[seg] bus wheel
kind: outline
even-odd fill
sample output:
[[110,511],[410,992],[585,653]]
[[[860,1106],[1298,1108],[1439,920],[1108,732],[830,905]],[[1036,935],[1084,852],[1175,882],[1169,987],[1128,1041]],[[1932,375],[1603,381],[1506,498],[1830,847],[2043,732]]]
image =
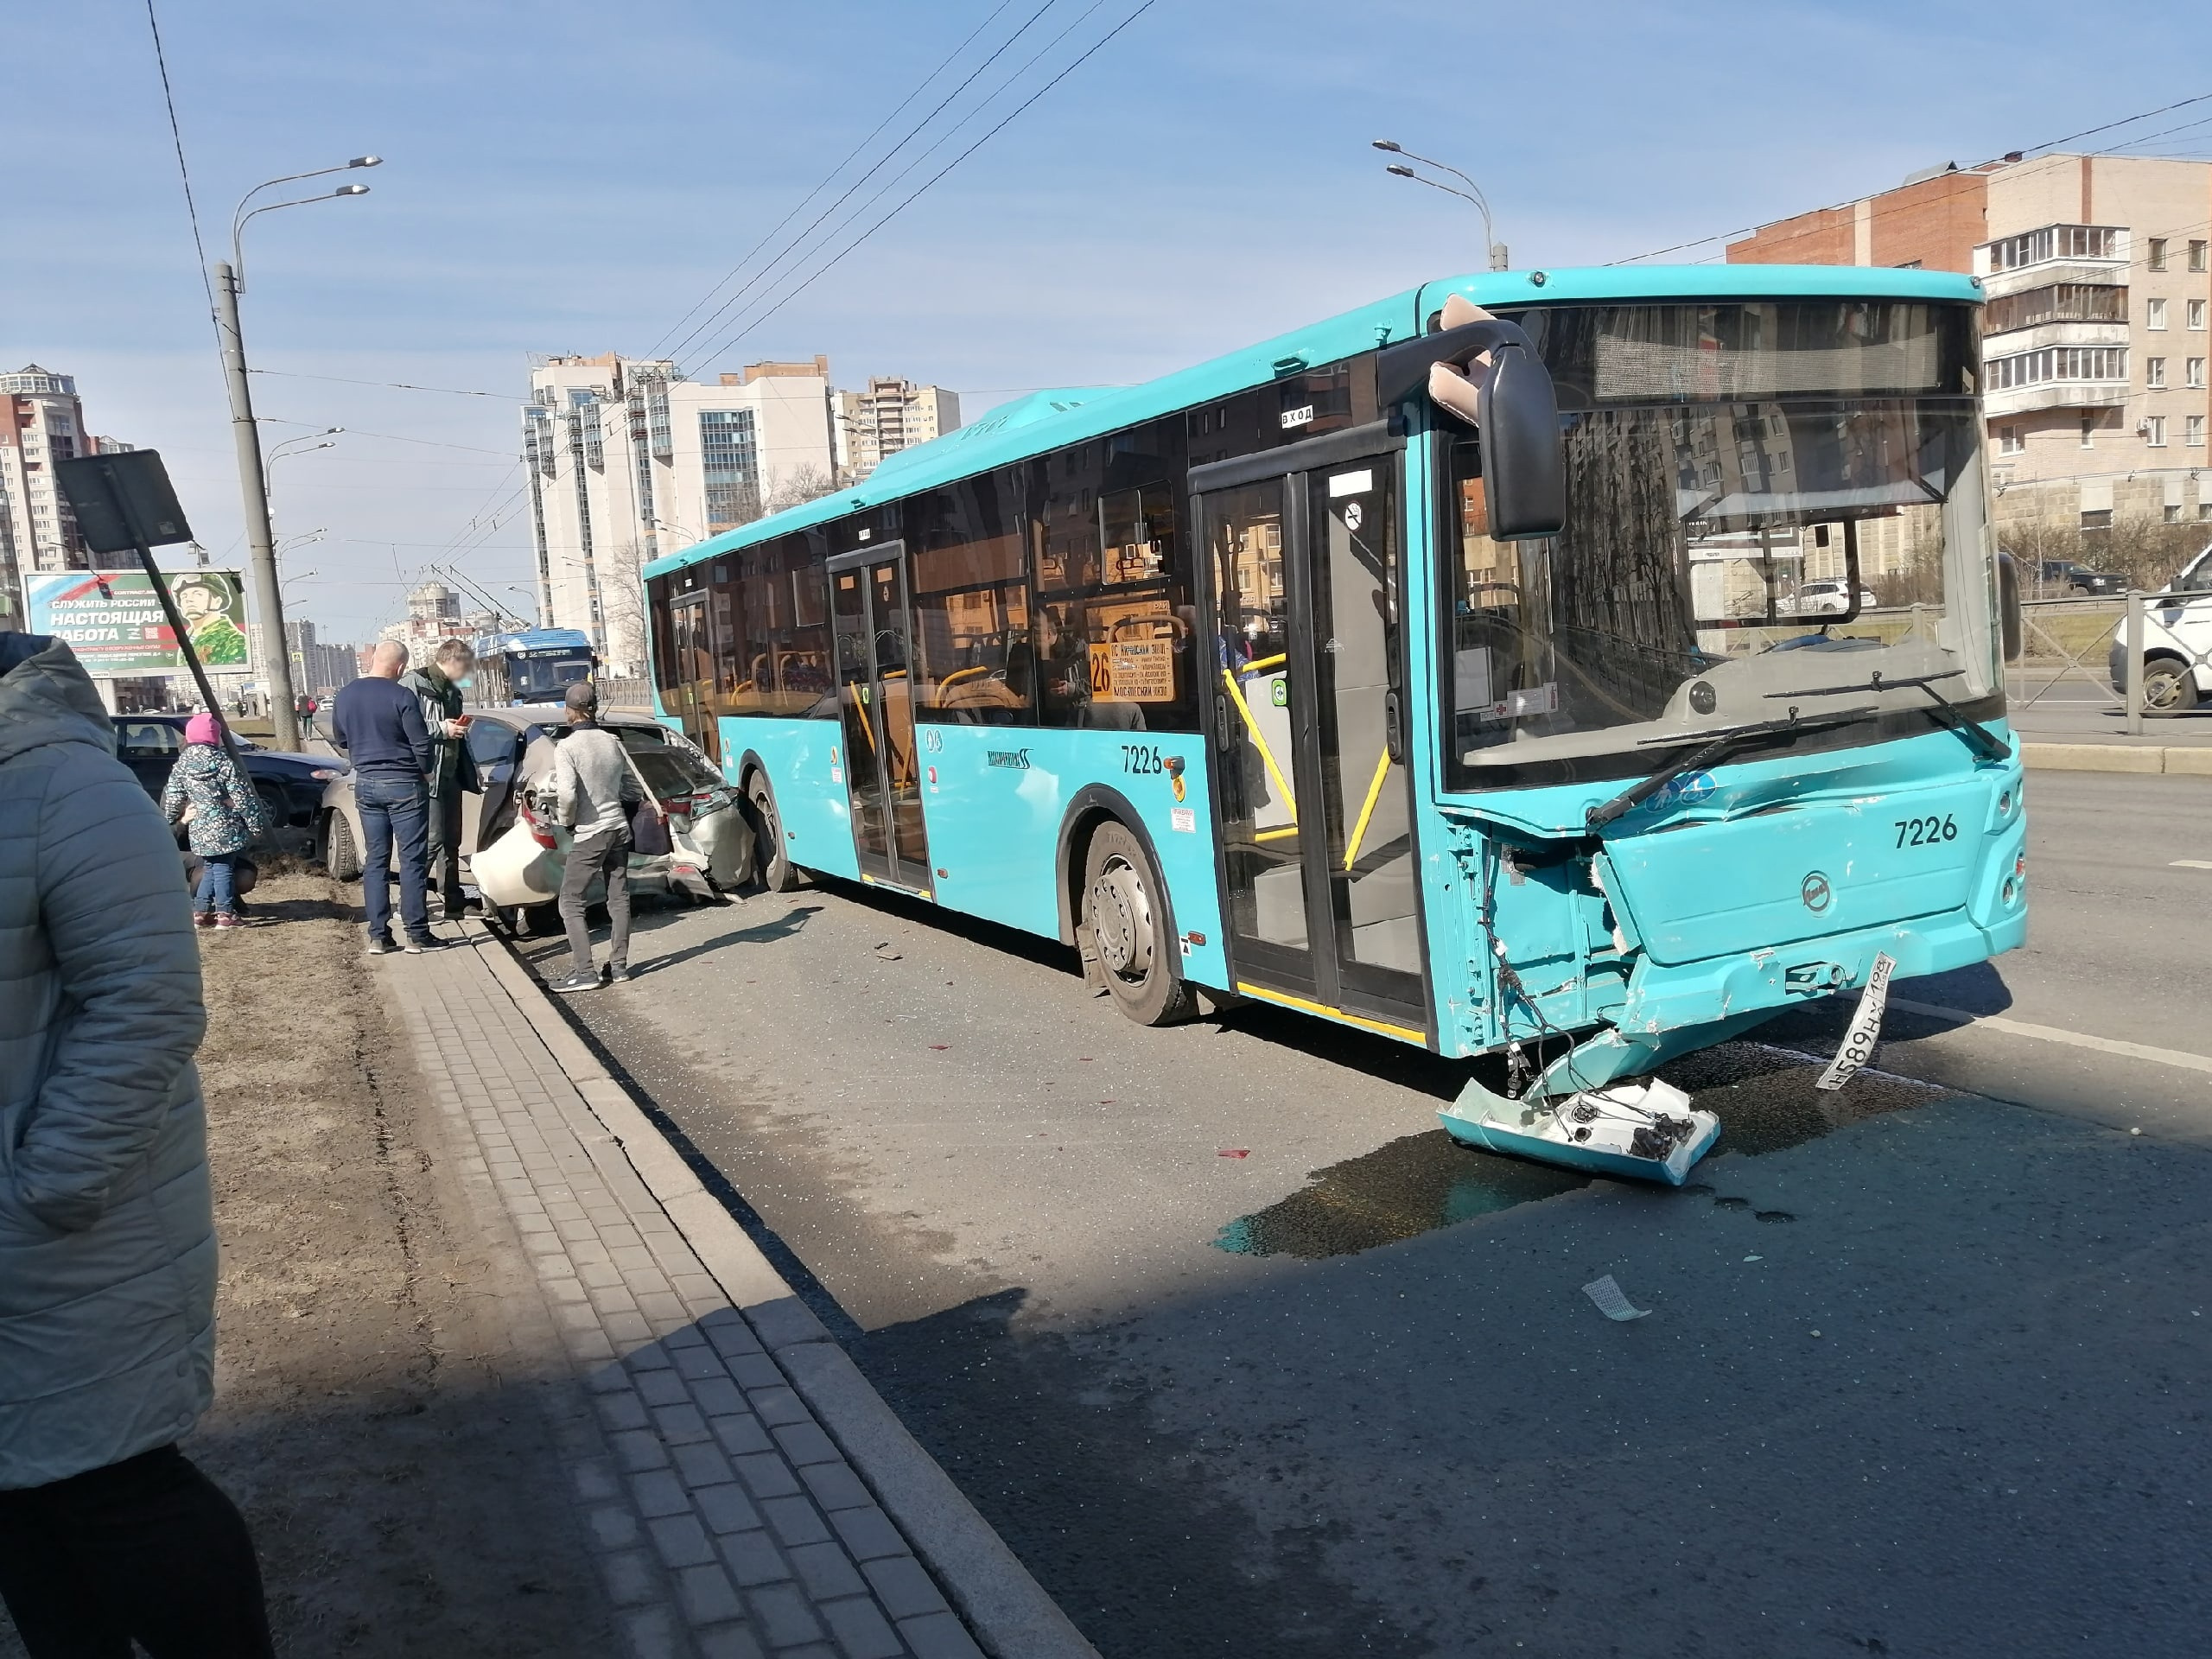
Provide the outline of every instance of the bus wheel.
[[771,789],[765,777],[756,772],[749,785],[748,797],[754,816],[756,836],[756,861],[760,878],[768,892],[790,893],[799,885],[798,873],[788,856],[786,844]]
[[1196,1012],[1195,996],[1178,972],[1178,943],[1162,931],[1166,911],[1160,900],[1160,884],[1139,842],[1125,826],[1110,821],[1100,826],[1091,838],[1086,854],[1082,922],[1111,996],[1124,1015],[1142,1025],[1162,1026],[1186,1020]]

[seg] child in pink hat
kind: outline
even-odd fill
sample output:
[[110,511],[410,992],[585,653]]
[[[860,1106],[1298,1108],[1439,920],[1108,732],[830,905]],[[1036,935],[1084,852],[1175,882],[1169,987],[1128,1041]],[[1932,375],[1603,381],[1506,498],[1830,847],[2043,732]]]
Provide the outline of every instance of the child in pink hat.
[[213,714],[201,711],[186,722],[186,746],[172,770],[162,801],[166,817],[174,824],[191,810],[188,831],[191,850],[204,861],[195,896],[195,925],[230,930],[242,925],[236,908],[235,861],[270,827],[268,811],[224,744],[220,722]]

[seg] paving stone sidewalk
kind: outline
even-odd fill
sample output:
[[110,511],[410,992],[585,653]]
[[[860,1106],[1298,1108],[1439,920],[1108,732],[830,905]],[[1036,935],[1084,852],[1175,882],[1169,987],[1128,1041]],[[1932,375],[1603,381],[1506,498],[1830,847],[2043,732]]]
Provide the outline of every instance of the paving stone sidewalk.
[[647,1185],[480,954],[502,949],[479,933],[441,926],[450,948],[370,964],[412,1036],[416,1059],[449,1125],[471,1201],[506,1217],[527,1255],[572,1369],[547,1387],[566,1470],[632,1653],[718,1659],[981,1659],[981,1650],[923,1562],[794,1388],[781,1365]]

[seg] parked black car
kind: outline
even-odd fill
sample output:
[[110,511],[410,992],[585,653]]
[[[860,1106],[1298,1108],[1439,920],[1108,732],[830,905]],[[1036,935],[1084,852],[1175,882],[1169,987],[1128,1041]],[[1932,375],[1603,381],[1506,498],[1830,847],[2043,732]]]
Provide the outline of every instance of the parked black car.
[[2073,560],[2044,560],[2040,562],[2040,580],[2044,588],[2090,595],[2120,594],[2126,591],[2126,579],[2122,575],[2092,570]]
[[[335,757],[266,749],[242,737],[236,740],[250,778],[277,826],[307,826],[315,821],[327,783],[351,769]],[[188,715],[140,715],[111,716],[117,736],[118,757],[158,801],[182,747]]]

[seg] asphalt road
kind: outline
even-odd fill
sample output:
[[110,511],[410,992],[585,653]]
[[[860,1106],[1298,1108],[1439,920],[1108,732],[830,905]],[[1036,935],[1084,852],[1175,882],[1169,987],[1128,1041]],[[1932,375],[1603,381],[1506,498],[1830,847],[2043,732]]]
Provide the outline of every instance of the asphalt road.
[[[1063,951],[841,885],[723,908],[643,915],[636,982],[569,1005],[728,1189],[878,1386],[1109,1659],[1211,1655],[2196,1654],[2207,1624],[2205,1377],[2212,1373],[2212,1071],[1925,1014],[1895,1014],[1876,1074],[1830,1097],[1809,1087],[1847,1011],[1824,1005],[1670,1071],[1725,1122],[1722,1145],[1681,1192],[1587,1182],[1458,1149],[1434,1126],[1460,1071],[1382,1041],[1258,1007],[1169,1032],[1140,1031],[1084,994]],[[2033,944],[1993,968],[1898,987],[1902,998],[2103,1040],[2212,1054],[2212,976],[2199,934],[2212,909],[2212,781],[2035,773],[2030,782]],[[1610,1324],[1580,1288],[1608,1272],[1649,1319]]]

